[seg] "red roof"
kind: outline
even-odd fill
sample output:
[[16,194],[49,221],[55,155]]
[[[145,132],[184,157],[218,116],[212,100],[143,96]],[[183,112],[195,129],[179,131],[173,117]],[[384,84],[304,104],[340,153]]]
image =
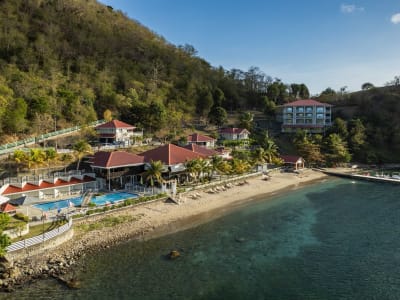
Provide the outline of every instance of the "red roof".
[[56,180],[54,184],[43,181],[40,185],[35,185],[30,183],[26,183],[22,188],[16,186],[10,185],[6,188],[2,195],[5,195],[17,193],[26,192],[48,188],[54,188],[62,186],[66,186],[76,184],[93,181],[95,180],[94,178],[87,176],[85,176],[82,180],[72,177],[70,181],[65,181],[60,179]]
[[202,142],[215,141],[215,139],[211,137],[203,135],[197,133],[193,133],[187,137],[187,141],[190,142]]
[[243,128],[224,128],[219,130],[220,133],[235,134],[239,134],[248,133],[248,134],[250,133],[247,129]]
[[11,204],[7,203],[3,203],[0,207],[0,211],[5,212],[7,212],[16,211],[16,207]]
[[205,157],[205,155],[200,154],[178,146],[171,144],[166,144],[166,145],[150,150],[140,154],[139,155],[144,157],[145,162],[157,161],[161,161],[166,165],[173,165],[186,162],[186,161]]
[[125,166],[130,166],[144,164],[144,157],[134,154],[122,151],[107,152],[105,151],[100,151],[95,153],[93,158],[92,167],[109,168],[113,168]]
[[184,146],[185,149],[188,149],[196,153],[198,153],[208,157],[216,155],[219,155],[220,153],[214,150],[210,149],[194,144],[192,144]]
[[324,103],[322,103],[312,99],[307,99],[303,100],[299,100],[292,102],[284,104],[283,106],[332,106],[332,105]]
[[281,157],[285,163],[291,163],[295,164],[296,163],[301,159],[303,158],[299,156],[285,155],[281,155]]
[[133,129],[136,128],[136,127],[121,121],[117,120],[113,120],[106,123],[96,126],[96,130],[98,128],[129,128]]

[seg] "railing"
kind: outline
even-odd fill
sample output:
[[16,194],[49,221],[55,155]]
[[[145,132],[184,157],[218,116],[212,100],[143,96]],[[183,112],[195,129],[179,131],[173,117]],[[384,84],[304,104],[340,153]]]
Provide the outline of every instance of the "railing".
[[80,126],[76,126],[56,131],[45,134],[40,135],[36,137],[29,138],[11,143],[5,144],[0,146],[0,155],[8,153],[13,151],[17,148],[23,146],[31,145],[45,140],[54,137],[65,134],[74,132],[79,130],[83,127],[87,126],[91,127],[99,125],[105,123],[105,120],[97,120],[86,125]]
[[33,182],[41,180],[53,180],[56,178],[63,177],[76,176],[80,176],[83,174],[81,170],[71,170],[67,172],[55,172],[52,174],[47,174],[29,175],[17,177],[10,177],[0,180],[0,187],[6,184],[20,184],[26,182]]
[[27,239],[13,243],[9,246],[6,248],[7,252],[11,252],[26,248],[35,245],[42,243],[63,233],[68,231],[71,228],[72,224],[72,218],[70,218],[67,224],[66,224],[48,232],[46,232],[40,235]]

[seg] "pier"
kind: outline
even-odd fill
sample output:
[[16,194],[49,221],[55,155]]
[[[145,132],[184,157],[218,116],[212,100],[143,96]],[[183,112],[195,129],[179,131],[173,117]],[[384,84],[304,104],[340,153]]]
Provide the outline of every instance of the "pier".
[[366,175],[355,174],[353,173],[349,173],[338,171],[332,171],[324,169],[315,169],[317,170],[331,176],[333,176],[352,179],[356,180],[360,180],[367,181],[383,183],[400,184],[400,179],[398,179],[387,177],[382,177]]

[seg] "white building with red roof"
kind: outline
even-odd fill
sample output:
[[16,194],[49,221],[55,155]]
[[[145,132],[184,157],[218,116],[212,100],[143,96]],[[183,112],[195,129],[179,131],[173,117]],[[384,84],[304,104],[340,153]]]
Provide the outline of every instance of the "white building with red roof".
[[192,135],[187,136],[187,142],[189,145],[193,144],[201,146],[204,146],[209,148],[213,148],[215,145],[215,139],[211,137],[197,133],[190,134]]
[[224,128],[219,130],[219,134],[222,139],[227,140],[247,140],[249,137],[250,132],[246,129],[244,128]]
[[282,128],[282,132],[294,132],[298,129],[304,129],[314,133],[324,132],[327,127],[331,126],[331,117],[332,105],[324,103],[319,102],[311,99],[305,100],[298,100],[293,102],[287,103],[283,105],[282,120],[283,121]]
[[100,151],[95,153],[91,162],[91,166],[96,176],[97,186],[101,189],[105,189],[109,190],[125,188],[134,183],[137,174],[143,172],[144,168],[144,158],[145,157],[123,151],[105,152],[107,151]]
[[134,126],[118,120],[113,120],[106,123],[97,126],[95,129],[99,136],[99,143],[120,143],[128,146],[134,143],[135,138],[139,137],[142,138],[143,136],[143,131],[140,131]]

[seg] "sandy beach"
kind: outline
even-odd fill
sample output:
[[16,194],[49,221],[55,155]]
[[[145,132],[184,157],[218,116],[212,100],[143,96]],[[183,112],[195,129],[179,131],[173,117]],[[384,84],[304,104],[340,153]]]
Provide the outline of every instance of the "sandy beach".
[[[134,239],[144,240],[186,229],[219,217],[246,204],[251,201],[263,200],[276,194],[298,188],[303,185],[312,183],[328,177],[321,172],[310,170],[304,170],[301,174],[273,172],[267,181],[260,175],[226,185],[224,190],[221,185],[219,192],[210,188],[202,190],[197,190],[181,194],[179,198],[179,204],[163,200],[159,200],[135,206],[109,212],[105,214],[74,220],[74,234],[73,238],[57,247],[35,256],[30,256],[22,260],[14,262],[13,269],[18,268],[17,276],[13,276],[13,284],[28,282],[33,278],[40,278],[50,276],[69,278],[74,278],[74,267],[79,267],[79,258],[93,251],[99,251],[112,245]],[[123,223],[108,227],[103,227],[93,230],[84,230],[90,225],[97,224],[106,218],[113,218],[125,219]]]
[[83,233],[79,231],[79,225],[94,223],[105,216],[100,216],[75,222],[76,237],[72,240],[59,247],[56,251],[71,251],[71,249],[81,249],[83,245],[88,248],[96,248],[108,241],[119,241],[130,238],[147,239],[185,229],[209,221],[243,205],[248,202],[274,195],[285,190],[289,190],[326,177],[323,173],[306,169],[302,174],[274,172],[268,180],[263,180],[262,175],[250,178],[240,185],[234,184],[224,190],[213,192],[208,189],[192,191],[181,195],[179,199],[179,205],[171,202],[157,201],[137,206],[120,211],[110,212],[107,216],[131,216],[134,220],[113,227],[109,227]]

